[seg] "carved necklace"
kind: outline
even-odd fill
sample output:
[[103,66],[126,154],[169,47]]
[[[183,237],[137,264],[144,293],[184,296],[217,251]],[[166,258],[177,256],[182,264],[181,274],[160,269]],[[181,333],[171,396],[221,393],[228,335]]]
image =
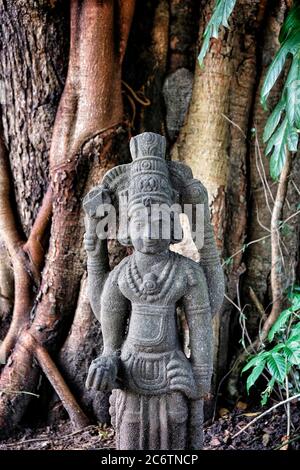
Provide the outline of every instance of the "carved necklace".
[[172,254],[171,252],[169,258],[164,268],[159,276],[151,272],[146,274],[142,277],[138,269],[134,255],[132,256],[131,261],[128,265],[128,284],[134,291],[142,300],[146,300],[150,297],[151,300],[155,300],[159,299],[163,284],[164,284],[169,276],[172,265]]

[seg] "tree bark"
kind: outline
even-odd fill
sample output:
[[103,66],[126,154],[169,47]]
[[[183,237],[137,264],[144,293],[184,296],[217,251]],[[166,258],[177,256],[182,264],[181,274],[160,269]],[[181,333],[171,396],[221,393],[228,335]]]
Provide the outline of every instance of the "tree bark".
[[[191,166],[194,174],[208,188],[212,220],[215,231],[215,236],[220,253],[225,260],[239,250],[241,255],[232,258],[232,262],[226,270],[227,280],[227,294],[234,299],[236,295],[236,285],[243,270],[242,261],[242,248],[246,234],[246,218],[247,210],[246,201],[247,179],[246,170],[247,136],[256,75],[257,38],[263,23],[266,3],[242,1],[232,19],[232,24],[225,41],[222,33],[219,39],[212,40],[212,47],[206,58],[203,70],[196,64],[192,99],[186,123],[181,131],[179,139],[173,150],[173,158],[178,158]],[[229,323],[232,307],[229,303],[224,303],[222,313],[214,320],[214,355],[215,359],[214,392],[216,392],[218,383],[226,371],[227,365]],[[204,10],[200,28],[199,38],[202,39],[203,29],[215,2],[208,2]],[[251,29],[246,28],[250,23]]]
[[[114,153],[112,138],[120,132],[123,113],[121,90],[121,68],[131,23],[135,2],[130,0],[117,6],[113,1],[109,0],[100,3],[95,0],[86,0],[82,2],[71,0],[71,35],[68,73],[64,90],[55,119],[49,159],[50,163],[50,183],[53,214],[49,248],[40,289],[34,305],[34,320],[20,336],[9,361],[1,373],[0,389],[7,390],[0,402],[0,417],[1,429],[6,432],[18,422],[24,411],[24,395],[11,396],[11,390],[31,391],[36,387],[37,370],[32,367],[33,346],[27,338],[34,337],[34,343],[52,350],[58,348],[65,326],[70,322],[76,306],[81,277],[83,272],[82,260],[78,255],[82,245],[83,230],[81,214],[81,201],[90,183],[89,179],[94,179],[99,170],[99,162],[102,169],[108,167]],[[13,409],[14,417],[10,416]]]
[[[1,117],[0,164],[0,326],[0,358],[3,365],[0,381],[0,426],[8,433],[19,423],[32,396],[25,392],[42,392],[38,385],[42,369],[77,426],[86,423],[85,413],[101,422],[107,421],[107,396],[86,391],[84,385],[88,363],[101,352],[102,343],[99,325],[92,315],[85,293],[86,263],[82,243],[84,229],[81,201],[86,192],[100,181],[105,171],[117,164],[128,161],[128,136],[147,130],[166,135],[171,158],[186,162],[208,190],[215,235],[226,274],[228,299],[214,325],[215,339],[215,369],[213,391],[217,393],[220,380],[229,369],[229,359],[240,353],[240,314],[244,312],[250,338],[256,338],[259,327],[272,309],[271,274],[271,215],[278,185],[271,180],[261,135],[268,116],[259,103],[259,93],[268,67],[278,47],[278,36],[289,0],[238,0],[228,29],[221,28],[219,38],[212,40],[204,69],[200,69],[196,59],[203,32],[215,5],[215,0],[201,1],[156,0],[149,2],[119,1],[107,0],[70,0],[71,12],[67,1],[0,0],[0,97]],[[299,159],[294,157],[284,200],[280,209],[285,225],[278,248],[280,258],[279,292],[295,282],[299,243],[299,216],[297,208],[300,191]],[[110,265],[114,265],[125,254],[117,243],[110,243]],[[282,89],[282,76],[272,91],[270,110],[277,101]],[[188,256],[196,255],[189,242],[180,249]],[[124,57],[130,28],[131,32],[124,64]],[[277,229],[273,226],[273,239]]]
[[[268,236],[271,222],[271,213],[277,185],[272,180],[269,174],[269,160],[264,155],[264,147],[262,143],[263,130],[267,120],[268,116],[260,104],[260,91],[268,68],[279,46],[278,37],[284,16],[285,8],[284,2],[275,2],[269,12],[262,40],[263,48],[259,55],[259,67],[260,73],[258,78],[253,109],[253,115],[251,127],[256,131],[252,134],[249,147],[249,158],[248,162],[250,183],[248,192],[250,199],[248,207],[249,214],[248,218],[249,222],[248,234],[246,242],[259,241],[250,245],[245,252],[246,273],[243,282],[242,290],[244,301],[247,306],[245,313],[247,317],[247,326],[250,337],[256,336],[258,324],[261,320],[261,314],[254,305],[250,297],[250,287],[259,301],[266,309],[270,301],[268,290],[268,279],[270,271],[271,249],[271,240]],[[269,105],[271,110],[280,97],[282,83],[278,82],[273,91]]]
[[66,74],[69,38],[68,11],[67,2],[42,0],[38,2],[31,0],[1,1],[0,6],[1,27],[0,32],[0,100],[5,143],[9,150],[9,159],[12,174],[17,213],[22,229],[27,237],[35,218],[48,185],[49,152],[53,127],[57,106],[62,92]]

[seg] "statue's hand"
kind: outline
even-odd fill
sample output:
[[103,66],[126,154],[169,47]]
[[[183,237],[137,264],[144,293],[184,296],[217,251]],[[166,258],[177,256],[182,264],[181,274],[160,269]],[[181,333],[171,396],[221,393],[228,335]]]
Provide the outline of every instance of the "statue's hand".
[[103,217],[107,215],[107,212],[111,206],[111,200],[110,196],[109,191],[101,186],[97,186],[90,191],[84,198],[83,202],[83,206],[85,214],[86,214],[84,219],[86,232],[84,238],[84,242],[85,248],[87,252],[90,257],[97,256],[100,252],[101,246],[101,242],[102,238],[98,237],[97,228],[99,223]]
[[95,390],[110,391],[115,388],[118,388],[117,383],[117,376],[119,368],[119,364],[120,360],[119,355],[113,354],[109,356],[101,356],[95,359],[90,365],[86,382],[86,388]]
[[86,228],[88,232],[89,226],[89,221],[94,220],[100,220],[105,214],[108,205],[111,205],[111,199],[110,194],[108,190],[102,186],[96,186],[84,197],[83,202],[83,208],[86,215]]
[[91,235],[87,233],[85,233],[84,236],[84,244],[85,250],[89,253],[94,253],[97,248],[99,244],[99,241],[96,235]]
[[179,391],[185,394],[188,398],[193,399],[197,399],[196,390],[196,385],[191,366],[185,355],[182,353],[176,352],[173,357],[167,365],[167,377],[169,382],[170,390],[175,391]]

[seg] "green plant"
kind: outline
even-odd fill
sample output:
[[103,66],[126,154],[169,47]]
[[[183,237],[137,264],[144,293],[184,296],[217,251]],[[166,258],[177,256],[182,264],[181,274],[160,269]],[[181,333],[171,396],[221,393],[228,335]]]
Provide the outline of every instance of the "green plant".
[[[300,128],[300,0],[294,0],[293,5],[282,26],[279,37],[280,47],[273,60],[267,72],[261,92],[261,102],[265,109],[270,92],[278,78],[285,68],[287,61],[290,61],[288,72],[280,99],[267,120],[264,131],[263,139],[266,144],[265,154],[270,156],[270,175],[275,181],[279,178],[286,159],[287,152],[297,152]],[[201,67],[203,64],[204,58],[209,48],[210,38],[218,38],[218,31],[221,26],[228,27],[228,21],[237,0],[216,0],[216,4],[211,18],[205,30],[203,37],[203,42],[198,59]]]
[[[300,318],[299,314],[300,308],[300,287],[294,287],[289,293],[290,307],[284,310],[280,315],[269,332],[268,337],[268,341],[263,350],[250,359],[241,372],[253,369],[247,379],[247,392],[255,384],[258,379],[265,371],[269,372],[270,377],[268,381],[267,387],[262,394],[262,406],[266,403],[276,384],[280,387],[285,389],[288,382],[288,387],[297,393],[300,388],[299,372],[300,360]],[[271,349],[266,349],[272,345]]]
[[198,57],[199,62],[201,67],[203,66],[203,62],[206,54],[209,48],[211,38],[218,38],[218,31],[221,26],[229,27],[228,20],[232,12],[236,2],[236,0],[216,0],[216,2],[214,10],[210,20],[206,27],[203,37],[204,40]]
[[270,92],[278,78],[284,69],[287,60],[291,60],[288,73],[286,78],[281,97],[268,119],[264,131],[263,140],[267,144],[265,153],[270,156],[270,173],[273,179],[278,179],[285,162],[287,151],[296,152],[298,145],[300,126],[300,2],[297,0],[284,21],[279,37],[280,47],[273,60],[267,72],[261,92],[261,103],[265,108]]

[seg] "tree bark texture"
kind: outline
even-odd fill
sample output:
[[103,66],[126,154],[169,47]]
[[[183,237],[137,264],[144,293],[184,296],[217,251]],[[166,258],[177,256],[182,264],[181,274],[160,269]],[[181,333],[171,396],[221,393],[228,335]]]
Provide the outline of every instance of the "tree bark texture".
[[[113,164],[116,154],[112,139],[122,131],[123,110],[121,94],[121,68],[131,23],[134,6],[134,2],[130,1],[117,5],[113,1],[100,2],[89,0],[82,2],[72,0],[70,6],[70,48],[68,72],[64,89],[56,115],[49,155],[50,171],[50,184],[44,199],[47,210],[45,215],[42,207],[43,219],[48,219],[48,209],[51,204],[53,212],[49,248],[38,293],[32,305],[31,320],[16,332],[14,349],[1,373],[0,387],[3,391],[0,406],[1,429],[6,432],[18,422],[24,411],[25,401],[24,396],[29,399],[28,393],[14,395],[14,390],[31,391],[36,387],[37,369],[32,366],[34,354],[48,378],[52,368],[51,382],[56,391],[60,390],[64,397],[59,397],[65,402],[66,385],[56,385],[61,382],[59,373],[54,370],[49,361],[44,361],[45,354],[40,353],[40,348],[44,347],[53,351],[59,347],[65,327],[70,323],[76,307],[83,268],[81,253],[83,231],[81,201],[86,191],[101,175],[101,171]],[[80,416],[76,425],[81,425],[85,419]],[[29,300],[22,313],[28,314]],[[29,250],[29,256],[34,259],[36,252]],[[69,395],[70,409],[72,409],[73,398]],[[41,225],[38,215],[34,223]],[[11,414],[12,410],[14,414],[13,420]]]
[[[215,0],[158,0],[152,1],[64,0],[0,0],[0,100],[1,122],[0,160],[0,337],[4,340],[0,347],[2,367],[0,382],[0,426],[8,432],[19,423],[32,396],[25,392],[39,392],[39,379],[42,370],[57,394],[50,406],[53,419],[60,399],[76,426],[85,425],[87,416],[102,422],[107,420],[107,396],[86,391],[84,385],[88,365],[102,350],[101,332],[86,298],[86,261],[82,246],[83,232],[82,198],[91,187],[99,182],[106,170],[117,164],[128,161],[128,138],[146,130],[166,135],[170,158],[186,162],[208,190],[211,213],[217,244],[224,263],[227,285],[227,298],[214,325],[214,347],[215,367],[213,393],[217,393],[220,380],[229,371],[230,362],[239,352],[240,327],[239,318],[242,310],[247,316],[246,326],[252,339],[256,336],[261,322],[272,310],[271,273],[271,215],[278,187],[269,177],[268,159],[264,155],[262,132],[268,116],[259,103],[259,93],[268,67],[278,47],[278,34],[288,7],[286,0],[238,0],[227,30],[221,29],[218,39],[213,39],[202,70],[196,60],[204,30],[215,4]],[[296,213],[300,190],[299,162],[295,156],[291,161],[282,218],[288,222],[279,244],[283,261],[279,267],[281,292],[296,281],[299,243],[299,219]],[[110,264],[114,265],[125,252],[117,243],[110,245]],[[270,96],[270,110],[277,101],[282,89],[282,76]],[[189,256],[194,252],[187,243],[181,250]]]

